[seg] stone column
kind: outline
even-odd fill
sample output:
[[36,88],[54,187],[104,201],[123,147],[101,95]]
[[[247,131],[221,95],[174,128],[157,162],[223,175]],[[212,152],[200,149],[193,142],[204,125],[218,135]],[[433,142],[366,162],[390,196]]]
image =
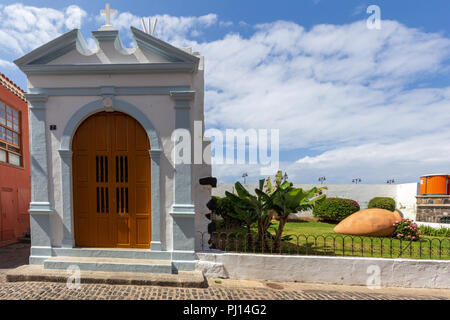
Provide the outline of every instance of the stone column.
[[62,202],[62,213],[63,233],[62,248],[73,248],[75,245],[74,235],[73,216],[72,210],[73,206],[72,199],[72,155],[73,153],[69,150],[58,150],[61,158],[61,170]]
[[160,182],[160,164],[161,150],[150,150],[151,166],[151,220],[152,228],[151,251],[163,251],[164,249],[162,245],[161,236],[161,215]]
[[51,217],[53,210],[49,201],[49,190],[47,148],[46,129],[46,109],[45,105],[48,99],[47,95],[35,94],[27,94],[26,97],[29,103],[30,148],[31,176],[31,201],[29,211],[30,215],[31,245],[30,264],[42,264],[45,259],[51,256],[52,237],[51,236]]
[[[194,258],[195,242],[195,207],[192,202],[192,154],[189,163],[174,163],[174,201],[170,213],[173,219],[173,255],[172,257],[175,268],[186,270],[193,269],[195,266]],[[187,129],[190,133],[190,102],[194,99],[195,91],[172,91],[171,96],[175,102],[175,129]],[[180,152],[179,148],[175,142],[175,152]],[[192,136],[189,145],[192,146]]]

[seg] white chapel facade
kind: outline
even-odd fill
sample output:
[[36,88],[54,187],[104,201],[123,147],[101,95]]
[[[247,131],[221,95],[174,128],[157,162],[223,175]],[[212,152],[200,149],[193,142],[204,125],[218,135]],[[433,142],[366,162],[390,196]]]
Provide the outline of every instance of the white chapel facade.
[[[199,185],[199,179],[211,176],[211,166],[207,164],[193,164],[193,151],[190,163],[175,163],[173,153],[179,151],[172,133],[178,129],[190,132],[193,146],[194,121],[204,121],[204,74],[203,57],[188,48],[177,48],[147,33],[131,27],[135,48],[123,48],[119,33],[108,24],[92,33],[98,48],[92,51],[88,49],[79,30],[75,29],[36,49],[15,62],[27,76],[30,123],[31,167],[31,248],[30,263],[56,269],[58,257],[96,257],[157,259],[171,262],[168,266],[153,266],[154,270],[164,272],[172,270],[193,270],[195,266],[195,250],[200,248],[201,232],[207,230],[206,205],[211,196],[211,187]],[[202,151],[209,148],[201,135]]]

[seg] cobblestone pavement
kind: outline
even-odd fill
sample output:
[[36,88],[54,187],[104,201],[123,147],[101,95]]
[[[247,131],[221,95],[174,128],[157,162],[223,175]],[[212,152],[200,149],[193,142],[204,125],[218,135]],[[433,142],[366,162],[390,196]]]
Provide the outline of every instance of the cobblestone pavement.
[[371,293],[352,291],[317,289],[295,290],[280,290],[268,288],[239,288],[221,287],[216,284],[204,289],[159,287],[116,285],[82,284],[80,289],[68,289],[64,283],[42,283],[38,282],[6,283],[4,277],[0,281],[0,299],[25,300],[48,300],[147,300],[161,299],[166,300],[241,300],[355,300],[414,300],[418,299],[437,300],[448,300],[448,297],[437,295],[424,295]]
[[418,299],[441,300],[450,300],[450,290],[403,289],[395,288],[381,289],[372,291],[363,287],[353,287],[292,283],[271,283],[258,281],[224,280],[208,279],[209,287],[204,289],[186,288],[176,288],[149,286],[114,285],[94,284],[82,284],[80,289],[68,289],[65,283],[22,282],[14,283],[7,283],[5,273],[9,268],[17,267],[19,263],[24,263],[23,255],[28,255],[27,246],[19,244],[0,249],[0,300],[45,300],[49,299],[54,300],[145,300],[149,299],[180,300],[188,299],[197,300],[279,300],[356,300],[414,300]]
[[8,246],[0,247],[0,274],[2,270],[15,268],[28,263],[28,259],[30,252],[30,244],[22,243],[16,243]]

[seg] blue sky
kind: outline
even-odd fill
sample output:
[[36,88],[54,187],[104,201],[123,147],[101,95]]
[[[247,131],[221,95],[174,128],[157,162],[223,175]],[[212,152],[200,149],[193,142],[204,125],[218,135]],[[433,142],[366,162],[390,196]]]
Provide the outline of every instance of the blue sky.
[[[320,176],[326,176],[328,183],[349,183],[353,178],[360,177],[364,183],[383,183],[392,178],[399,182],[414,182],[423,174],[450,171],[450,1],[361,1],[357,0],[249,1],[178,1],[108,1],[119,13],[113,17],[113,25],[120,30],[124,45],[131,46],[129,25],[140,27],[139,17],[157,16],[159,20],[156,36],[175,45],[191,47],[206,57],[206,90],[205,103],[207,128],[271,128],[280,129],[281,166],[296,183],[315,183]],[[102,1],[1,1],[0,12],[0,70],[21,86],[26,87],[25,77],[11,62],[32,49],[75,27],[80,28],[89,45],[95,47],[90,32],[99,28],[103,20],[98,13],[106,3]],[[248,171],[250,182],[260,178],[257,166],[214,166],[214,172],[221,180],[232,182]],[[374,4],[380,6],[382,23],[380,31],[366,28],[367,7]]]

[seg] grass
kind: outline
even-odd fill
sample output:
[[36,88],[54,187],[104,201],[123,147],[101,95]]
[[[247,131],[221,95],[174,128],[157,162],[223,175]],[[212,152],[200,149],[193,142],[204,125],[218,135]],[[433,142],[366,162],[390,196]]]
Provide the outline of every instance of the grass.
[[[319,255],[354,256],[369,257],[400,258],[423,259],[437,259],[450,260],[450,238],[442,236],[421,236],[421,241],[409,241],[386,238],[372,237],[353,236],[338,234],[333,231],[335,225],[321,222],[288,222],[285,226],[283,236],[291,235],[290,239],[282,242],[282,247],[275,253],[294,254]],[[226,238],[221,234],[222,242],[217,242],[219,248],[231,251],[262,252],[255,243],[248,244],[245,230],[241,228],[237,228],[227,231],[227,241],[223,241]],[[269,232],[274,235],[278,226],[278,222],[273,222],[272,226],[269,228]],[[273,243],[269,240],[269,244],[265,251],[273,253]],[[252,230],[255,237],[256,233],[256,225]]]
[[450,228],[441,227],[440,229],[436,229],[429,226],[419,226],[418,229],[421,230],[423,235],[438,237],[450,237]]

